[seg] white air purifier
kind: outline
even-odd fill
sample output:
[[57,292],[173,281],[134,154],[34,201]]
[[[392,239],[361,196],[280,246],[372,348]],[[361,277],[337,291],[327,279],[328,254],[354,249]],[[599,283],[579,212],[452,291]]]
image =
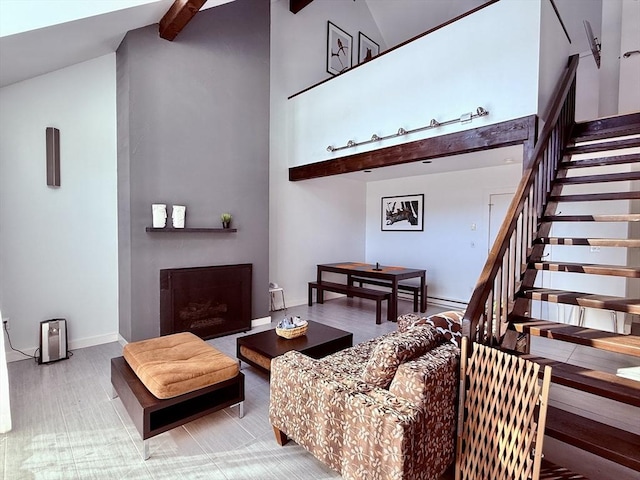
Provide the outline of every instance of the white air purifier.
[[40,322],[40,353],[38,363],[42,364],[54,362],[68,358],[66,319],[52,319]]

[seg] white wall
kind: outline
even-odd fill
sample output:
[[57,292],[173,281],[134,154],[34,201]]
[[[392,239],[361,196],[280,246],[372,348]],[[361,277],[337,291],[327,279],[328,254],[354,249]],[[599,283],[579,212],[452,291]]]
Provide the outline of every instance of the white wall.
[[622,7],[621,41],[620,50],[620,56],[619,100],[618,113],[630,113],[640,111],[640,69],[640,54],[636,53],[625,58],[623,54],[636,50],[640,48],[640,15],[640,1],[636,0],[624,0]]
[[[330,178],[294,183],[288,181],[288,168],[293,165],[290,152],[291,133],[288,127],[288,97],[331,76],[326,70],[325,60],[327,19],[354,36],[354,51],[359,30],[386,48],[364,2],[315,1],[295,15],[289,13],[289,0],[279,0],[271,4],[271,77],[270,164],[270,281],[279,283],[285,290],[287,305],[304,304],[307,300],[307,282],[316,278],[316,264],[346,260],[363,261],[365,244],[365,184],[344,179]],[[318,125],[326,122],[318,118]]]
[[545,110],[567,65],[570,52],[570,43],[559,19],[550,1],[546,0],[541,2],[539,46],[539,73],[538,96],[538,112],[544,122]]
[[[396,179],[369,183],[367,189],[366,261],[370,263],[378,262],[385,265],[397,265],[427,269],[428,296],[450,301],[467,302],[487,258],[489,231],[489,194],[514,192],[521,177],[522,163],[514,163],[509,165]],[[381,197],[416,194],[425,195],[424,232],[397,232],[381,231]]]
[[[286,120],[291,145],[289,154],[291,165],[302,165],[415,140],[500,122],[537,113],[538,101],[537,92],[539,77],[540,1],[503,0],[343,74],[290,100]],[[456,124],[331,153],[326,152],[327,145],[341,146],[352,140],[358,142],[370,139],[373,133],[382,136],[397,132],[399,127],[409,130],[427,125],[432,118],[442,121],[458,118],[464,113],[474,112],[479,105],[490,111],[489,116],[474,120],[471,124]]]
[[[67,319],[71,349],[117,339],[117,261],[115,53],[0,89],[0,248],[0,306],[5,317],[9,317],[10,334],[14,347],[33,353],[39,342],[38,331],[39,321],[62,316]],[[53,188],[46,186],[45,145],[45,129],[49,126],[60,129],[61,187]]]
[[620,72],[620,58],[622,11],[622,0],[605,0],[603,4],[602,14],[601,65],[599,72],[599,116],[604,117],[614,115],[618,113],[618,107]]

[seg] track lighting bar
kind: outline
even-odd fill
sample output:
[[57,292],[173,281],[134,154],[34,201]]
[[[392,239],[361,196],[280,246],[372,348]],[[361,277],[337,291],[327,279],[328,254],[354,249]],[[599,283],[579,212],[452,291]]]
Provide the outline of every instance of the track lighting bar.
[[380,137],[376,134],[372,135],[371,139],[360,142],[349,140],[346,145],[336,147],[329,145],[326,150],[329,152],[335,152],[341,150],[392,138],[430,129],[448,125],[459,122],[462,123],[468,123],[474,118],[485,116],[490,113],[482,107],[478,107],[475,113],[465,113],[458,118],[442,122],[438,122],[436,119],[432,119],[428,125],[410,130],[406,130],[402,127],[395,133]]

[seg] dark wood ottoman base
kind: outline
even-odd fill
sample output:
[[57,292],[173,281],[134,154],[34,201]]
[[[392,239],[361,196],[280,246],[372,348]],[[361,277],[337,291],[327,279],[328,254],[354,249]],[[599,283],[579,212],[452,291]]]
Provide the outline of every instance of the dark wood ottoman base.
[[198,390],[168,399],[159,399],[151,394],[126,362],[123,357],[119,357],[111,359],[111,381],[113,388],[113,398],[119,397],[143,440],[143,456],[145,460],[149,458],[148,439],[154,436],[184,424],[208,414],[233,405],[239,405],[239,416],[243,418],[244,384],[244,375],[240,372],[234,378],[205,387]]

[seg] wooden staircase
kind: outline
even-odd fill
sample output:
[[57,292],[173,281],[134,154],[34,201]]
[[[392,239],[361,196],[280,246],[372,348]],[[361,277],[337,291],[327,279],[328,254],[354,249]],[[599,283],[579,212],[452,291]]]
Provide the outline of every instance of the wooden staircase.
[[[545,456],[540,479],[608,479],[623,480],[640,478],[640,382],[635,372],[640,363],[639,325],[628,334],[628,317],[640,314],[640,205],[640,177],[640,112],[575,124],[577,54],[570,59],[543,115],[545,122],[532,151],[526,155],[524,172],[467,306],[462,323],[462,334],[473,341],[518,352],[552,367],[552,380],[543,449]],[[496,403],[515,401],[509,398],[495,398]]]
[[[543,213],[539,218],[531,247],[507,319],[507,328],[520,334],[520,346],[525,338],[534,353],[525,357],[553,367],[552,382],[565,388],[556,406],[549,407],[546,430],[547,436],[622,466],[634,477],[640,468],[640,381],[616,375],[615,362],[624,356],[625,364],[638,366],[640,379],[640,324],[634,324],[631,334],[622,331],[618,314],[640,316],[640,298],[597,293],[597,289],[625,291],[625,282],[640,282],[640,265],[628,265],[626,251],[640,248],[640,239],[634,232],[626,238],[610,238],[606,231],[619,231],[633,222],[640,222],[638,206],[631,203],[640,197],[640,113],[574,125],[569,147],[564,147],[555,178],[551,182]],[[614,426],[577,414],[583,408],[565,408],[574,391],[576,396],[597,404],[604,399],[622,404],[631,417],[613,422]],[[601,351],[597,355],[606,366],[603,370],[582,364],[569,353],[577,349]],[[597,262],[602,249],[624,257],[623,264],[605,264]],[[563,289],[576,283],[593,293]],[[598,326],[587,325],[589,314],[600,320]],[[550,354],[548,358],[537,353],[536,345]],[[542,337],[547,340],[533,340],[529,336]],[[614,360],[608,360],[605,352],[610,352]],[[618,477],[612,470],[607,478]],[[634,283],[637,293],[640,283]],[[552,358],[558,347],[561,351]],[[614,208],[621,211],[609,213]]]

